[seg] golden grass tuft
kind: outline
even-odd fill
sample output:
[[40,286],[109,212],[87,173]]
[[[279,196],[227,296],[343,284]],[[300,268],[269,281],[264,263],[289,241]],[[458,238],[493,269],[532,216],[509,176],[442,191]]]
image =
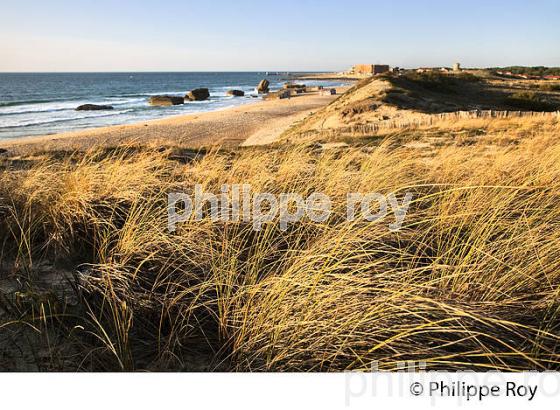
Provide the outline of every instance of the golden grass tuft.
[[[449,144],[434,149],[428,162],[409,148],[396,145],[391,135],[377,146],[353,147],[323,151],[300,145],[230,152],[212,151],[187,163],[174,160],[170,150],[121,148],[42,160],[26,169],[6,169],[0,173],[2,266],[4,277],[26,277],[18,291],[38,291],[33,284],[45,264],[74,273],[74,289],[80,299],[76,306],[47,306],[39,298],[28,304],[10,302],[8,292],[2,297],[1,329],[21,330],[32,324],[39,333],[57,334],[57,346],[48,345],[48,359],[33,359],[37,369],[88,370],[168,370],[335,371],[353,369],[368,370],[375,360],[382,369],[394,370],[401,360],[425,361],[429,369],[530,370],[557,369],[559,361],[560,207],[560,144],[556,137],[557,125],[546,124],[538,132],[518,138],[515,144],[488,144],[488,140],[469,146]],[[326,223],[318,224],[305,219],[282,232],[275,220],[256,233],[249,222],[184,222],[174,234],[167,231],[166,194],[173,191],[192,193],[196,183],[217,194],[222,184],[250,183],[254,192],[295,192],[306,196],[315,190],[331,196],[334,212]],[[345,221],[345,201],[348,192],[414,193],[413,201],[400,232],[389,232],[386,222]],[[51,324],[48,329],[37,327],[36,304],[43,306]]]

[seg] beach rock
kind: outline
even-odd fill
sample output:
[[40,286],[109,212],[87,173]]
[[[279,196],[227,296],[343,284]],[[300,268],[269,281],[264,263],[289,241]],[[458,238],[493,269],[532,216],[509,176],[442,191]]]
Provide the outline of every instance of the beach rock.
[[285,83],[283,86],[284,89],[304,89],[306,88],[305,84],[301,84]]
[[149,98],[149,104],[153,106],[172,106],[177,105],[184,104],[184,100],[183,97],[172,96],[164,95],[156,95],[158,96],[153,96]]
[[113,106],[107,105],[87,104],[86,104],[78,106],[75,110],[78,111],[88,111],[107,110],[113,110],[114,108]]
[[230,96],[234,96],[238,97],[243,96],[245,95],[244,91],[238,90],[228,90],[226,94]]
[[324,89],[320,91],[320,94],[323,95],[336,95],[336,89],[332,88],[328,89]]
[[266,97],[265,95],[265,99],[270,100],[279,99],[283,99],[290,98],[291,94],[290,90],[281,90],[271,93],[269,93]]
[[184,99],[190,101],[200,101],[207,100],[210,96],[210,94],[208,88],[198,88],[188,92]]
[[270,84],[268,80],[264,79],[258,84],[257,88],[257,92],[260,93],[267,93],[269,90],[269,86]]

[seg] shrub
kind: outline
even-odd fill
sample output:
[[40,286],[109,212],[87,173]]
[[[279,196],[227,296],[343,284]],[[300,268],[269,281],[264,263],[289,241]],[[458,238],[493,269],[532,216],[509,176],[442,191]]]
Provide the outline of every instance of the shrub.
[[448,74],[437,72],[426,72],[424,73],[412,72],[405,75],[404,79],[409,81],[418,86],[430,91],[449,94],[454,94],[458,92],[460,86],[466,82],[471,83],[481,81],[481,78],[469,73],[453,74]]
[[558,109],[558,105],[545,100],[538,94],[534,92],[527,91],[523,91],[512,94],[504,99],[504,103],[508,105],[522,110],[535,111],[553,111]]
[[510,72],[514,74],[522,74],[539,76],[550,75],[560,75],[560,67],[551,67],[537,66],[533,67],[517,66],[510,66],[508,67],[496,67],[489,69],[495,72],[498,71],[503,71]]

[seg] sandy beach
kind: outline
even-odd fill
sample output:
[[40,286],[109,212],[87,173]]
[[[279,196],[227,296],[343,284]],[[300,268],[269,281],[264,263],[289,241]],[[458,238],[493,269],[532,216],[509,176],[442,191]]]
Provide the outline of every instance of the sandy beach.
[[214,145],[230,146],[247,145],[260,145],[272,142],[294,123],[333,101],[349,87],[338,87],[336,95],[321,95],[316,92],[308,93],[281,100],[262,100],[244,105],[217,111],[169,117],[163,119],[144,121],[132,124],[95,128],[50,135],[27,137],[0,141],[0,148],[7,149],[14,155],[39,150],[59,150],[84,149],[96,145],[113,145],[130,142],[173,144],[191,147],[198,147]]

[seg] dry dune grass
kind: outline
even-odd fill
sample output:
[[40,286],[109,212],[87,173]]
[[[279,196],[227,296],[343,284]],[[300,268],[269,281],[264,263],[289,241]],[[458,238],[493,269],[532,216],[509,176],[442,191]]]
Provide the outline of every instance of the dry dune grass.
[[343,142],[352,145],[378,145],[383,142],[389,141],[396,147],[406,145],[423,145],[435,153],[443,146],[477,145],[486,148],[498,146],[505,147],[516,145],[527,138],[540,138],[544,135],[557,134],[560,130],[560,117],[556,116],[530,117],[454,119],[448,119],[434,120],[433,124],[427,125],[412,125],[401,128],[383,128],[373,131],[363,130],[359,128],[350,127],[343,129],[325,129],[317,128],[305,130],[297,129],[287,136],[283,142],[297,145],[301,144],[322,143],[336,143]]
[[[491,128],[492,133],[520,134],[515,144],[502,144],[489,151],[487,141],[467,146],[450,144],[436,148],[428,164],[417,156],[415,150],[396,145],[391,134],[380,145],[323,151],[299,145],[224,152],[216,150],[186,161],[175,161],[174,151],[128,146],[41,160],[25,168],[5,168],[0,174],[0,227],[2,278],[18,284],[11,292],[3,291],[0,301],[0,331],[19,343],[20,351],[7,350],[1,361],[3,369],[17,368],[20,360],[39,369],[78,370],[251,370],[332,371],[350,369],[366,370],[377,360],[381,369],[394,370],[402,360],[425,361],[429,369],[529,370],[557,369],[559,362],[560,206],[560,147],[557,123],[525,124],[505,122],[448,124],[442,133],[469,126]],[[248,222],[185,221],[173,235],[167,231],[166,194],[173,191],[192,193],[196,184],[218,194],[221,184],[251,183],[253,192],[296,192],[306,196],[315,190],[331,196],[334,212],[325,224],[304,219],[281,232],[277,220],[267,224],[257,233]],[[345,221],[345,201],[348,192],[414,193],[413,200],[400,232],[389,232],[387,222]],[[73,274],[67,291],[75,294],[78,302],[70,303],[57,292],[37,286],[44,265]]]

